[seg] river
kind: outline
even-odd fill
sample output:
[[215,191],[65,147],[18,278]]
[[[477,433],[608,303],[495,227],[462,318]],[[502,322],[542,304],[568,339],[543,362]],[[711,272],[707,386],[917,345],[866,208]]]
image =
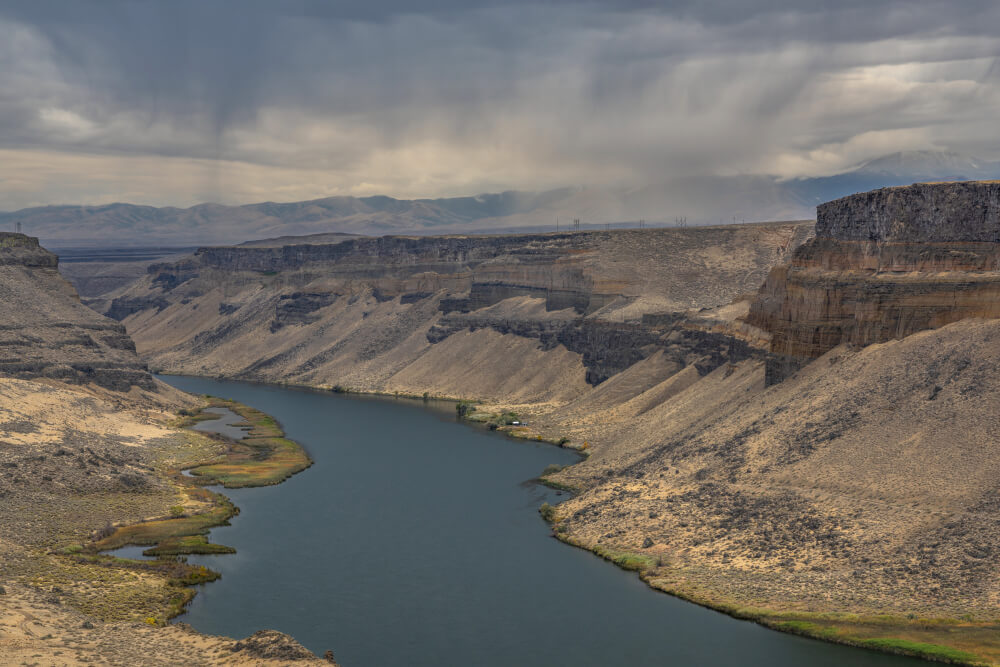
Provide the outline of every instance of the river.
[[224,490],[242,510],[230,526],[213,529],[210,540],[237,548],[236,555],[190,557],[223,573],[220,580],[201,587],[183,620],[204,633],[243,637],[265,627],[287,632],[319,655],[330,648],[345,667],[603,665],[885,666],[925,664],[920,661],[833,645],[776,632],[652,591],[634,575],[588,553],[554,540],[536,508],[566,498],[531,482],[548,464],[571,464],[578,456],[551,445],[510,439],[456,422],[453,404],[352,396],[253,384],[171,376],[160,378],[181,390],[231,398],[271,414],[280,421],[289,437],[305,445],[316,465],[276,487]]

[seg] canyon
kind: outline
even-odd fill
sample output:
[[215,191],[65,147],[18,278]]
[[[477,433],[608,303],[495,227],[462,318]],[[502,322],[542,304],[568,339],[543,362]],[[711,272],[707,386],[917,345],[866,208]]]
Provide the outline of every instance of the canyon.
[[996,616],[1000,527],[996,522],[996,345],[996,183],[920,184],[865,193],[819,206],[817,224],[778,223],[724,227],[481,237],[389,237],[206,248],[181,261],[152,265],[142,279],[94,303],[123,322],[150,366],[166,372],[302,385],[328,389],[473,400],[472,416],[518,437],[545,439],[586,452],[587,460],[546,476],[548,483],[575,491],[573,498],[546,512],[557,537],[634,568],[654,587],[776,627],[827,639],[941,658],[954,649],[963,661],[1000,661]]
[[[580,463],[544,474],[545,483],[574,493],[567,501],[542,509],[555,537],[632,569],[655,588],[774,628],[833,641],[965,664],[999,664],[1000,538],[996,403],[1000,399],[997,182],[919,184],[854,195],[819,206],[816,222],[488,236],[304,236],[198,249],[191,255],[151,262],[137,281],[87,298],[88,309],[57,273],[57,258],[24,235],[0,235],[0,288],[9,311],[0,345],[4,416],[3,534],[6,622],[20,628],[43,615],[67,637],[84,618],[105,613],[97,634],[177,646],[201,642],[229,660],[233,640],[201,637],[178,626],[154,631],[133,621],[166,605],[163,589],[145,577],[141,595],[125,580],[93,585],[95,569],[52,552],[105,526],[164,514],[181,498],[164,470],[182,460],[212,458],[218,446],[178,431],[171,418],[197,401],[156,381],[148,370],[353,392],[456,399],[467,418],[518,438],[549,441],[585,454]],[[24,630],[0,638],[19,651],[44,651],[43,633]],[[135,611],[121,618],[96,601],[111,584]]]

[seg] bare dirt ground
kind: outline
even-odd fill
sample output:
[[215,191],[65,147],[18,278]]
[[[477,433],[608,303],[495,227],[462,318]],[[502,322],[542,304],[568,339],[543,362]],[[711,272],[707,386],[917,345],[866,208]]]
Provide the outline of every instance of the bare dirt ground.
[[171,515],[171,508],[188,504],[186,499],[162,472],[182,462],[212,459],[221,445],[166,426],[177,408],[191,403],[191,399],[164,386],[157,395],[137,389],[126,395],[91,387],[4,378],[0,380],[0,620],[0,665],[159,665],[284,664],[292,660],[323,664],[287,637],[234,649],[236,640],[204,636],[181,626],[163,627],[163,617],[180,592],[161,574],[111,566],[75,557],[74,548],[108,525]]
[[153,666],[183,666],[308,664],[330,665],[319,660],[289,637],[275,632],[264,641],[241,642],[228,638],[200,634],[184,624],[156,627],[140,622],[100,622],[68,606],[54,603],[51,597],[28,587],[8,586],[0,607],[0,665],[66,666],[105,665],[116,667]]

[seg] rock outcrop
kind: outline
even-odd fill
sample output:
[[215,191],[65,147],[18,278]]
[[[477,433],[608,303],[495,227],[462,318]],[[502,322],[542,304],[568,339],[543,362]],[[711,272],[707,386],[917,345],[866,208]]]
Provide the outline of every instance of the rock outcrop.
[[843,241],[872,241],[886,243],[1000,242],[1000,181],[972,181],[964,182],[920,183],[909,186],[885,188],[848,196],[817,206],[817,238],[833,238]]
[[126,391],[133,386],[155,389],[154,380],[136,355],[134,344],[121,325],[96,313],[81,303],[74,290],[57,272],[58,257],[39,246],[37,239],[20,234],[0,233],[0,301],[3,305],[3,318],[0,322],[0,374],[24,379],[45,378],[80,384],[93,383],[107,389]]
[[843,342],[861,346],[902,338],[912,333],[973,317],[1000,318],[1000,182],[918,184],[858,194],[819,206],[815,238],[796,250],[790,264],[773,269],[751,307],[748,322],[770,334],[769,384],[776,382]]

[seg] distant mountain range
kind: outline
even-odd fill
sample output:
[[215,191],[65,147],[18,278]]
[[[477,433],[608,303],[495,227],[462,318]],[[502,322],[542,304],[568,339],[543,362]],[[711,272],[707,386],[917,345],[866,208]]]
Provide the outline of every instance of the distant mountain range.
[[294,203],[263,203],[238,206],[203,204],[188,208],[156,207],[119,203],[96,206],[47,206],[0,214],[0,229],[10,230],[21,221],[24,231],[52,247],[89,246],[181,246],[234,243],[281,236],[325,233],[388,234],[501,233],[513,231],[539,231],[570,227],[576,218],[585,229],[608,224],[633,226],[642,218],[650,225],[674,224],[681,217],[691,224],[813,218],[816,204],[859,191],[932,180],[971,180],[1000,178],[1000,162],[986,162],[949,152],[916,151],[891,154],[864,163],[844,173],[829,177],[783,180],[765,176],[695,177],[639,188],[573,187],[534,193],[513,191],[456,198],[402,200],[385,196],[359,197],[334,197]]

